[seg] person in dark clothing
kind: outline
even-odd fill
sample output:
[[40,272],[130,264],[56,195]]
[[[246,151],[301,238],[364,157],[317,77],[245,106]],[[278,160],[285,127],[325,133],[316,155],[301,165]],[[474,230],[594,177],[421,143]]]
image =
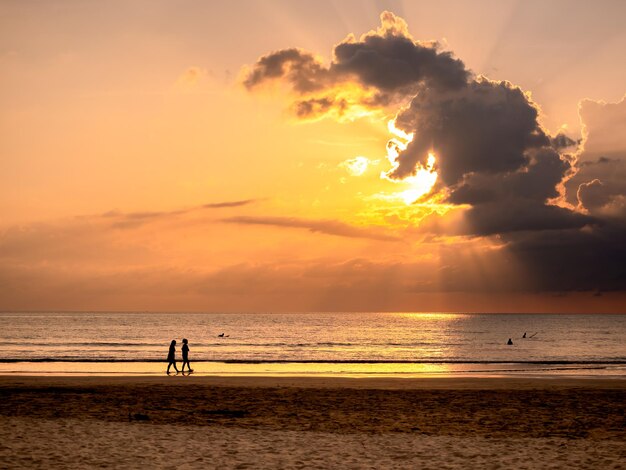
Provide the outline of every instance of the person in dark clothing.
[[179,371],[176,366],[176,361],[175,357],[176,349],[176,340],[172,340],[170,345],[168,354],[167,359],[168,362],[167,371],[168,376],[170,372],[170,368],[173,364],[175,370],[177,374]]
[[188,345],[188,341],[187,339],[183,339],[182,354],[183,361],[181,369],[181,372],[185,372],[184,371],[185,364],[187,364],[188,370],[188,372],[193,372],[193,369],[191,369],[188,357],[189,348]]

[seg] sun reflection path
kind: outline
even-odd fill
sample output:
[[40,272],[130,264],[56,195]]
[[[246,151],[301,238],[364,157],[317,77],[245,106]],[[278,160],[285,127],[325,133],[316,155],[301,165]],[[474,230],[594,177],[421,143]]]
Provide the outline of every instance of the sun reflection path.
[[398,164],[397,160],[401,152],[405,150],[410,142],[413,140],[414,134],[405,132],[395,126],[395,120],[388,121],[388,129],[395,137],[389,140],[387,146],[387,157],[392,165],[392,169],[388,172],[381,173],[381,178],[400,184],[408,185],[409,188],[396,194],[409,206],[431,191],[436,182],[438,176],[435,167],[436,160],[435,156],[431,151],[429,153],[426,165],[418,164],[415,174],[402,180],[391,179],[387,175],[397,168]]
[[463,314],[458,313],[444,312],[396,312],[392,315],[397,315],[403,317],[409,318],[413,318],[419,320],[428,320],[447,321],[451,321],[465,318],[464,317]]

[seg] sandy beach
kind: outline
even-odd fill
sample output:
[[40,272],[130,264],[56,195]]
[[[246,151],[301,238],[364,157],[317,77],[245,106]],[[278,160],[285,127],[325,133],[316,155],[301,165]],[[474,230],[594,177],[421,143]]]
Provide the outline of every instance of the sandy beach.
[[451,468],[486,467],[545,468],[622,468],[626,453],[626,380],[587,378],[432,378],[410,379],[387,378],[209,377],[23,377],[0,376],[0,466],[4,468],[85,468],[97,466],[207,468]]

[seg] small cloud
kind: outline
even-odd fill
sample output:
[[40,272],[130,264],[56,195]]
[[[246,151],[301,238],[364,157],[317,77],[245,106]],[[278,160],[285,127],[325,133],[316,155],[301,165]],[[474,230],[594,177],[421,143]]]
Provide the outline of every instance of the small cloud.
[[574,147],[579,144],[579,142],[569,137],[564,133],[560,131],[557,135],[551,138],[552,146],[556,149],[560,150],[569,148]]
[[263,225],[279,227],[307,229],[312,232],[344,237],[370,239],[384,241],[398,241],[398,238],[383,231],[377,228],[353,226],[336,220],[320,220],[304,219],[292,217],[280,217],[264,216],[260,217],[252,216],[239,216],[222,219],[222,222],[228,223],[248,225]]
[[207,79],[211,74],[208,70],[197,66],[193,66],[186,69],[177,79],[175,85],[177,89],[182,90],[190,90],[195,88],[200,85],[203,81]]
[[210,203],[202,205],[201,207],[207,209],[216,208],[239,207],[247,205],[252,204],[258,201],[257,199],[245,199],[247,200],[230,201],[214,203]]
[[363,156],[358,156],[351,159],[346,160],[338,165],[340,168],[344,168],[351,176],[360,176],[364,174],[367,170],[370,165],[374,165],[378,163],[378,161],[371,161],[367,158]]
[[[188,208],[169,211],[149,211],[125,213],[117,210],[109,211],[99,215],[100,218],[113,221],[111,227],[124,229],[129,228],[135,228],[150,222],[167,220],[186,215],[200,210],[230,208],[240,207],[255,203],[257,199],[218,202],[205,204]],[[80,216],[81,219],[89,218],[89,216]]]

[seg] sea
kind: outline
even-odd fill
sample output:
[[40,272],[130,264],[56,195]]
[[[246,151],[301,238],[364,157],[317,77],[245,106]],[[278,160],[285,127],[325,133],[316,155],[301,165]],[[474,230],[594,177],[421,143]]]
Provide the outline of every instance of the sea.
[[252,313],[38,312],[0,312],[0,374],[164,374],[170,341],[176,339],[178,360],[183,337],[188,340],[193,373],[212,375],[346,375],[362,376],[483,375],[560,375],[626,377],[626,314],[555,314],[375,313]]

